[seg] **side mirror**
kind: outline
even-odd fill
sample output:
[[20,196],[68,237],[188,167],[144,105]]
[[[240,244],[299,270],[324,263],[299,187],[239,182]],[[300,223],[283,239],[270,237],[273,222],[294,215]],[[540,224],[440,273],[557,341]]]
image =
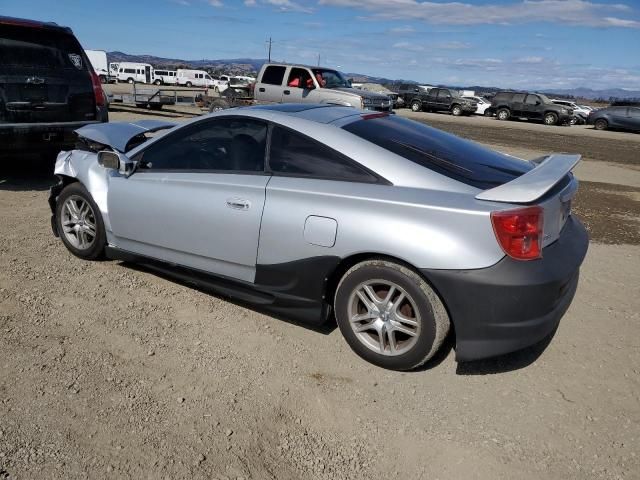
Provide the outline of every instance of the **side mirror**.
[[126,155],[111,151],[99,151],[97,157],[98,163],[105,168],[109,169],[118,170],[121,175],[128,176],[133,172],[135,163],[129,159]]
[[536,106],[541,105],[541,101],[537,100],[536,102]]
[[117,153],[110,151],[100,151],[97,156],[98,162],[103,168],[110,169],[119,170],[120,166],[120,158]]

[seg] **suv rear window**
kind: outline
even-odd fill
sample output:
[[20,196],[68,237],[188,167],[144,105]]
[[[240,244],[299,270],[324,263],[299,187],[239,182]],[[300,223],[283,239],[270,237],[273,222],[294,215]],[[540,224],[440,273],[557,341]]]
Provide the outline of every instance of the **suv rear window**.
[[[0,65],[5,69],[11,70],[28,68],[45,69],[59,69],[86,70],[82,49],[74,37],[66,33],[40,28],[30,28],[2,25],[0,33]],[[79,68],[75,62],[79,62]]]
[[346,130],[389,151],[431,170],[471,186],[484,190],[504,184],[520,176],[533,168],[532,163],[514,158],[491,150],[479,145],[420,123],[393,115],[359,120],[342,127]]

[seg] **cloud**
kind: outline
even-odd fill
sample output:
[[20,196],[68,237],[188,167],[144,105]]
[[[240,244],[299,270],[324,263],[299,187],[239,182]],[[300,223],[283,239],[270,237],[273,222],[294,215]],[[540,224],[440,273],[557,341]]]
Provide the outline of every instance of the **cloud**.
[[395,27],[390,29],[389,30],[390,33],[402,34],[411,33],[415,32],[415,29],[411,26],[406,25],[404,26]]
[[221,0],[208,0],[209,5],[214,6],[212,7],[220,8],[224,6]]
[[409,0],[319,0],[320,5],[351,8],[368,11],[371,19],[386,20],[419,20],[432,24],[461,25],[492,24],[518,24],[538,22],[544,22],[601,27],[640,28],[640,21],[633,19],[609,15],[609,13],[628,14],[632,11],[627,5],[601,3],[585,0],[520,0],[502,4],[479,4],[456,2],[437,3],[431,1]]
[[437,43],[433,46],[438,49],[445,49],[452,50],[467,49],[472,47],[469,43],[457,41],[449,41],[447,42],[443,42]]
[[171,0],[171,2],[180,5],[185,6],[189,6],[191,5],[189,1],[187,0]]
[[271,6],[276,8],[278,11],[285,12],[312,13],[314,12],[314,9],[306,6],[299,2],[292,0],[261,0],[258,2],[258,0],[245,0],[243,5],[252,7],[258,5],[258,3]]
[[257,4],[256,0],[244,0],[244,5],[252,7],[252,6],[256,6]]

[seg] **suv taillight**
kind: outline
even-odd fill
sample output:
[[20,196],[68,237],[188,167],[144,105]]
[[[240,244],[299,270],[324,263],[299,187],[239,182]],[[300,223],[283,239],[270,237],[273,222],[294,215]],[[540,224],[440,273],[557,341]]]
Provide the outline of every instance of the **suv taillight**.
[[101,83],[99,78],[96,72],[92,70],[91,73],[91,77],[94,94],[97,107],[98,106],[105,106],[105,98]]
[[543,209],[538,206],[534,206],[519,209],[491,212],[491,220],[496,237],[501,247],[506,254],[515,259],[522,260],[530,260],[542,258],[543,219]]

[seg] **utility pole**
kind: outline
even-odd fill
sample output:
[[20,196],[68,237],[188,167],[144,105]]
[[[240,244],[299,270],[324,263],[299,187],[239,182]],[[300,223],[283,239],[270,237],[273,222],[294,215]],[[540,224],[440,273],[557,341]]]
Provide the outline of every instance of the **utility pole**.
[[270,36],[268,42],[268,61],[271,62],[271,55],[272,43],[272,39]]
[[320,66],[320,53],[318,53],[318,57],[317,66]]

